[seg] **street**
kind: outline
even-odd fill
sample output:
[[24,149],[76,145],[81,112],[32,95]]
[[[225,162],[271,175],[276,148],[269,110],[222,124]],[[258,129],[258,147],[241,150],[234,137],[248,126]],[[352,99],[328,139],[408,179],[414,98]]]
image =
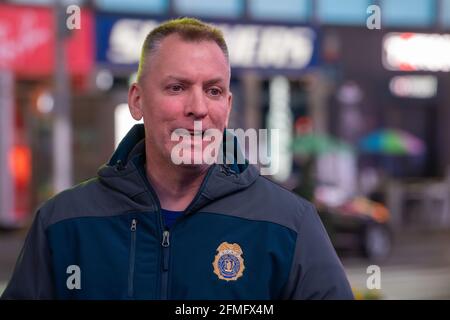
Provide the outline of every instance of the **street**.
[[379,265],[381,276],[381,289],[368,290],[366,284],[367,279],[371,274],[367,274],[367,267],[372,264],[365,259],[352,256],[341,257],[350,282],[354,290],[358,292],[372,292],[373,295],[378,296],[382,299],[450,299],[450,231],[438,231],[416,230],[396,234],[394,247],[391,255],[387,261]]

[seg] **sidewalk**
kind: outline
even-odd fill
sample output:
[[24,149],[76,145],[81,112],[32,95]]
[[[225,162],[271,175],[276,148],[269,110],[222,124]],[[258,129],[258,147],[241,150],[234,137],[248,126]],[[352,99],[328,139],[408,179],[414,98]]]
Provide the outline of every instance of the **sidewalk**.
[[[396,235],[393,251],[390,258],[379,266],[381,274],[381,290],[375,290],[384,299],[450,299],[450,230],[446,231],[409,231]],[[367,267],[373,263],[364,259],[356,257],[344,257],[342,260],[349,280],[353,288],[359,291],[368,291],[366,284],[367,279],[370,275],[366,273]]]

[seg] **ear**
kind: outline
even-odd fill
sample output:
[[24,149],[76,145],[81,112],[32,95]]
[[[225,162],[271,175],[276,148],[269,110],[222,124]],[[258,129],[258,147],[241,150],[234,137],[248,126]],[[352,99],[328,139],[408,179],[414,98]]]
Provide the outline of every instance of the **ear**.
[[226,128],[228,127],[229,119],[232,107],[232,93],[230,92],[228,97],[227,106],[227,111],[225,127]]
[[143,116],[142,105],[142,94],[141,96],[142,91],[138,83],[133,83],[130,88],[128,94],[128,104],[130,112],[133,118],[137,121],[141,120]]

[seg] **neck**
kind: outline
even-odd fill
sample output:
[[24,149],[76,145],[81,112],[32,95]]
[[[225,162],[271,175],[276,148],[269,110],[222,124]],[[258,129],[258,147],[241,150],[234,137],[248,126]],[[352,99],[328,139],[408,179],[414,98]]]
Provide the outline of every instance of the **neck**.
[[205,165],[177,165],[173,164],[169,161],[152,157],[147,152],[146,163],[146,170],[147,176],[159,199],[162,208],[175,211],[183,211],[190,204],[197,193],[207,173],[209,166]]

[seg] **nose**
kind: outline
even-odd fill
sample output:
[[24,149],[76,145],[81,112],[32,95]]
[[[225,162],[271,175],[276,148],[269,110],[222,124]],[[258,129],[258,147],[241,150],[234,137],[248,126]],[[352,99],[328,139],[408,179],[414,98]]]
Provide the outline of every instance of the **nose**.
[[201,119],[207,116],[208,112],[208,108],[206,98],[204,94],[203,89],[199,88],[192,88],[190,95],[185,107],[185,115],[189,117],[193,117],[195,119]]

